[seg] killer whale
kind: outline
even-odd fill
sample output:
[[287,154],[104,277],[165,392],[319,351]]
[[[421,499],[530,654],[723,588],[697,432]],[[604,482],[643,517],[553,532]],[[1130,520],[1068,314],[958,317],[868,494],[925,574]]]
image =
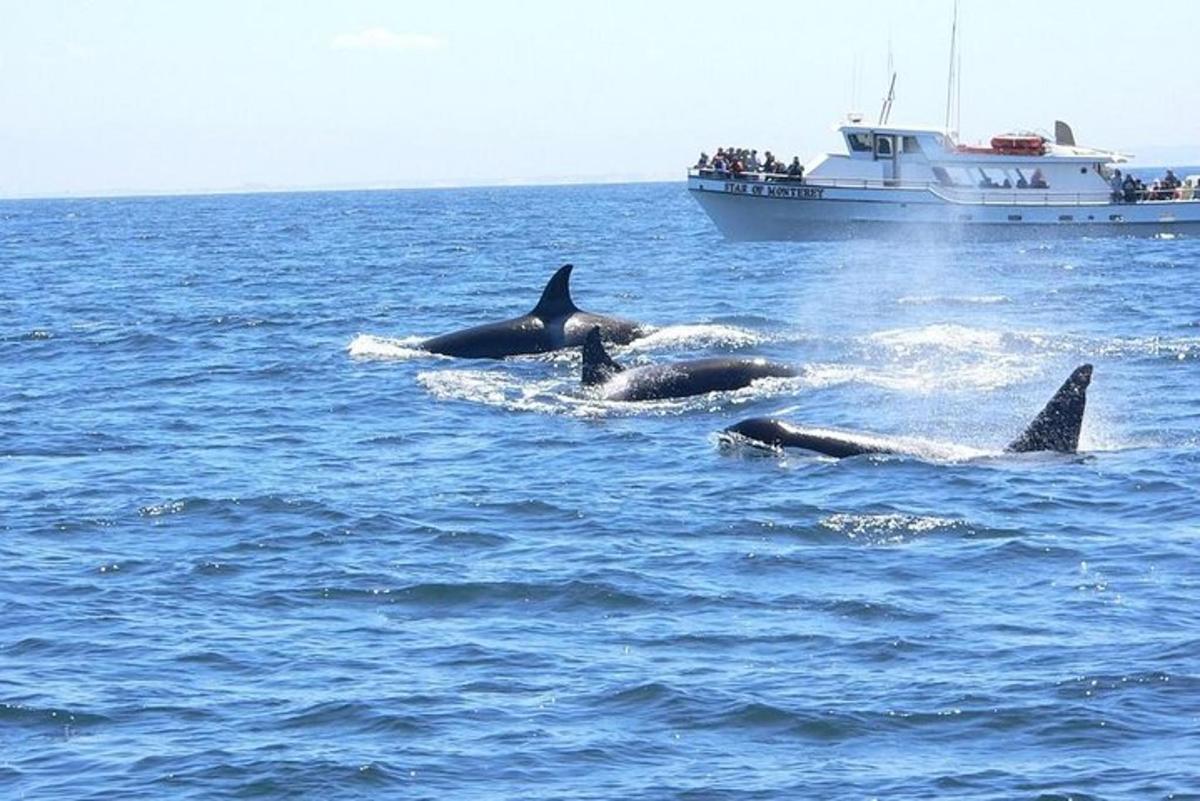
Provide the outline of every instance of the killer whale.
[[[761,417],[743,420],[724,430],[726,434],[733,434],[770,447],[797,448],[837,458],[869,454],[890,454],[913,455],[925,458],[954,458],[962,451],[952,446],[923,443],[860,432],[797,426],[782,420]],[[1022,433],[1005,448],[1005,453],[1055,452],[1060,453],[1075,453],[1078,449],[1079,436],[1086,405],[1086,393],[1092,377],[1093,365],[1085,364],[1076,368],[1038,415]]]
[[797,368],[759,358],[714,358],[626,368],[612,359],[604,347],[599,327],[588,332],[582,351],[582,382],[585,387],[599,387],[599,392],[606,400],[623,401],[640,401],[691,396],[710,392],[734,390],[747,386],[755,380],[768,377],[791,377],[800,374]]
[[557,270],[547,283],[537,304],[529,313],[512,319],[489,323],[431,338],[422,342],[419,347],[428,352],[463,358],[487,358],[498,359],[514,355],[542,353],[581,345],[590,330],[598,328],[606,340],[618,344],[626,344],[649,331],[636,322],[594,314],[580,310],[571,299],[569,283],[573,265],[567,263]]

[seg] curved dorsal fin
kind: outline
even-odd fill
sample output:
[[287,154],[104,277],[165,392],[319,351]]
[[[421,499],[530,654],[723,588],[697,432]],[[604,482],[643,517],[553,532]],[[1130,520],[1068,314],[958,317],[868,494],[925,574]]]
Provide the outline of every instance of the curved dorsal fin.
[[572,264],[565,264],[557,270],[546,285],[539,301],[529,315],[544,319],[566,315],[578,311],[570,296],[569,280],[573,268]]
[[1076,369],[1020,437],[1005,449],[1010,452],[1053,451],[1067,453],[1077,452],[1082,421],[1086,405],[1086,392],[1091,380],[1093,368],[1091,364],[1084,364]]
[[587,334],[582,350],[582,382],[584,386],[592,386],[604,383],[618,373],[622,372],[624,368],[610,357],[603,345],[599,326],[594,326]]

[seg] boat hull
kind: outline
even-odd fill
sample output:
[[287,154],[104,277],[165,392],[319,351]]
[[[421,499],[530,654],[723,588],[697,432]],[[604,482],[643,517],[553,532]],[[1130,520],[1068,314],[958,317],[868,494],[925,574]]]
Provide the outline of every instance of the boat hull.
[[919,230],[924,235],[946,238],[1028,238],[1070,236],[1155,236],[1165,234],[1200,235],[1200,200],[1148,202],[1126,204],[1083,199],[1054,202],[1044,196],[998,193],[982,202],[958,202],[928,188],[853,187],[800,183],[745,182],[690,178],[688,189],[725,238],[739,241],[812,240],[895,234],[910,235]]

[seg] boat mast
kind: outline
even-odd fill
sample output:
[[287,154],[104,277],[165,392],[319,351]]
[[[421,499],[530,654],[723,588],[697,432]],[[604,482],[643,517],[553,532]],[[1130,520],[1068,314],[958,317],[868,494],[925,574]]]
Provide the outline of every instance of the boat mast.
[[889,119],[895,95],[894,92],[897,74],[893,71],[891,74],[890,86],[882,105],[879,117],[878,125],[886,125]]
[[894,92],[897,74],[894,68],[894,64],[891,39],[889,35],[888,48],[887,73],[891,75],[889,89],[883,101],[879,117],[878,125],[886,125],[888,122],[895,96]]
[[955,81],[956,104],[955,117],[955,124],[954,131],[957,139],[961,134],[961,102],[962,70],[962,47],[956,47],[957,59]]
[[945,120],[945,127],[946,131],[951,131],[951,122],[952,102],[954,97],[956,60],[957,52],[957,34],[958,0],[955,0],[953,17],[949,64]]

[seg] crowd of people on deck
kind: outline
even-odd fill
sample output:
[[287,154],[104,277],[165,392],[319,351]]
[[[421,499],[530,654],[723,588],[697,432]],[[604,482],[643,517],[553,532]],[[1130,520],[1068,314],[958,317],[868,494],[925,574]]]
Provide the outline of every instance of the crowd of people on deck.
[[695,166],[697,170],[711,171],[721,177],[742,178],[748,176],[754,176],[777,180],[782,179],[803,181],[804,169],[798,157],[794,157],[789,165],[778,159],[768,150],[760,161],[757,149],[719,147],[711,159],[706,152],[702,152]]
[[1163,177],[1153,180],[1148,186],[1138,177],[1131,174],[1122,175],[1121,170],[1115,170],[1110,180],[1113,202],[1133,203],[1144,200],[1152,201],[1175,200],[1190,200],[1196,197],[1200,188],[1192,185],[1192,178],[1182,182],[1169,168]]

